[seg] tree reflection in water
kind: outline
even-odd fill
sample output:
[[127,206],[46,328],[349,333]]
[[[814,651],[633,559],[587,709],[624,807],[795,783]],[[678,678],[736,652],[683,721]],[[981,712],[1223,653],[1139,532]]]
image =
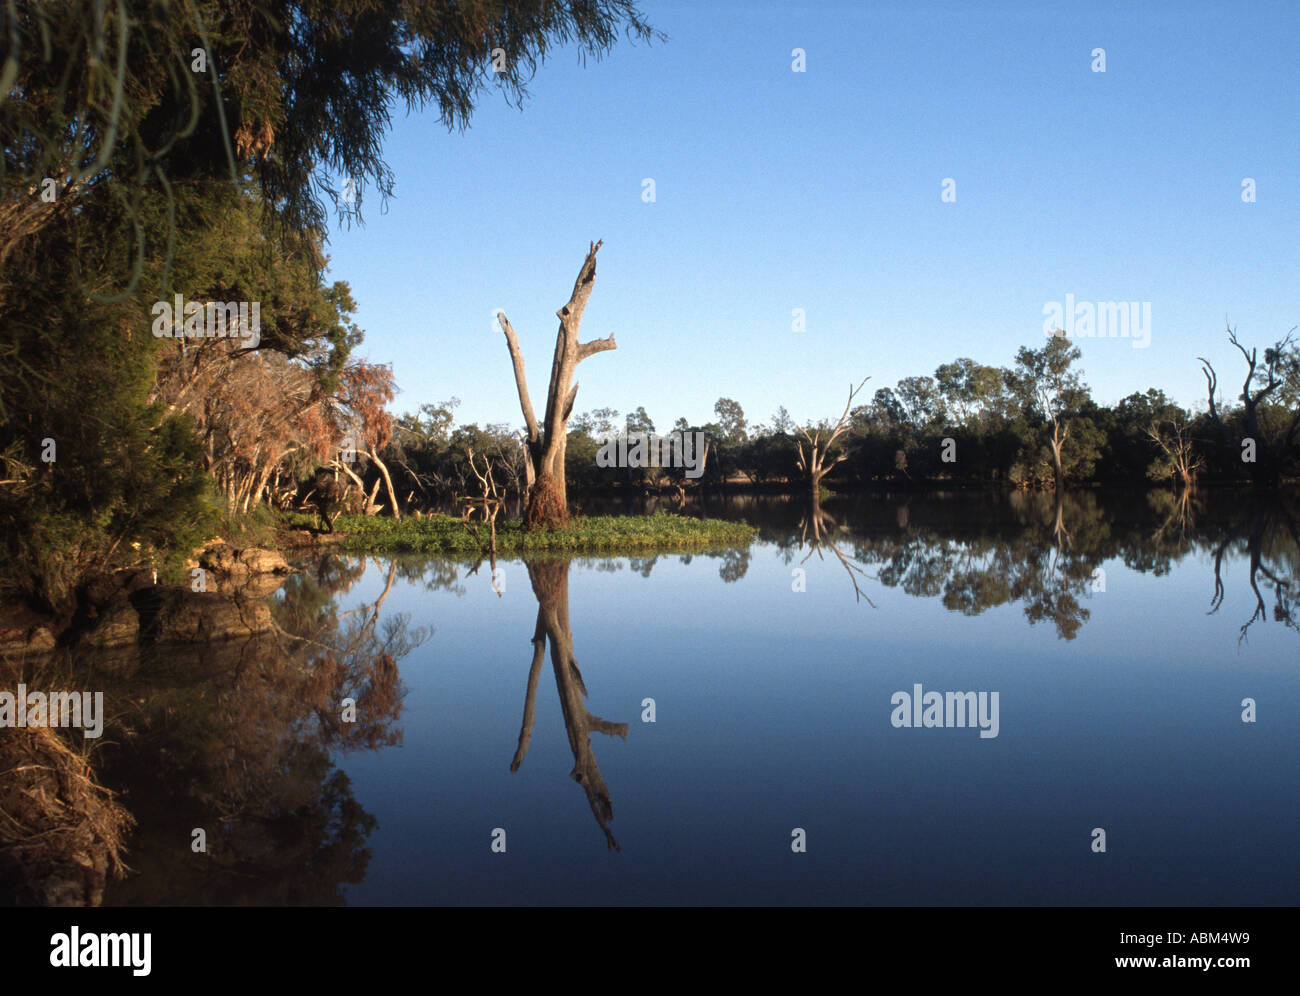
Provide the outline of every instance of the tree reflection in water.
[[527,566],[531,584],[539,605],[533,642],[533,654],[527,686],[524,714],[517,747],[509,769],[514,773],[521,766],[531,741],[535,709],[535,698],[547,641],[550,641],[552,663],[568,738],[575,762],[570,776],[582,786],[594,815],[606,838],[607,849],[622,850],[608,825],[613,817],[612,800],[599,769],[590,740],[591,732],[597,732],[626,739],[629,724],[609,722],[591,714],[586,707],[587,690],[574,654],[574,642],[569,617],[569,561],[528,561]]
[[[355,800],[348,777],[334,765],[331,753],[378,749],[400,742],[403,688],[396,663],[430,635],[403,615],[380,616],[398,573],[395,564],[375,565],[387,582],[375,601],[341,612],[337,600],[363,576],[365,562],[326,554],[309,570],[290,578],[272,605],[276,631],[246,640],[150,648],[108,679],[121,685],[105,697],[131,706],[115,717],[103,766],[103,780],[119,790],[140,825],[127,858],[138,872],[109,891],[107,903],[341,905],[344,885],[362,881],[370,855],[365,843],[376,822]],[[193,830],[203,829],[207,850],[195,851]],[[355,703],[355,720],[344,710],[348,699]]]
[[[382,609],[399,578],[460,594],[465,565],[418,559],[372,563],[384,588],[373,601],[345,613],[336,604],[363,577],[364,563],[329,555],[287,583],[274,605],[278,633],[218,644],[160,647],[116,663],[102,683],[107,699],[121,704],[102,750],[104,783],[117,790],[140,823],[127,860],[141,873],[109,891],[109,903],[341,903],[345,885],[364,877],[374,819],[356,803],[346,776],[334,766],[331,752],[379,748],[400,740],[401,687],[396,662],[428,635]],[[938,601],[950,611],[972,617],[995,607],[1018,605],[1029,624],[1049,623],[1061,639],[1073,640],[1089,619],[1089,600],[1104,590],[1104,565],[1118,562],[1139,573],[1162,577],[1187,558],[1202,558],[1209,590],[1197,609],[1219,615],[1236,586],[1250,601],[1241,618],[1231,620],[1241,642],[1270,620],[1300,633],[1296,612],[1300,542],[1294,499],[1160,490],[1137,494],[1078,493],[830,498],[826,507],[788,500],[748,503],[728,498],[721,512],[757,524],[763,546],[714,554],[723,583],[744,580],[750,566],[775,552],[787,564],[830,552],[844,568],[858,600],[875,585]],[[538,607],[523,718],[511,771],[518,771],[530,747],[538,684],[548,642],[574,768],[609,849],[620,849],[611,829],[614,806],[593,752],[592,733],[627,737],[628,724],[607,721],[589,712],[569,617],[569,561],[534,560],[526,565]],[[660,557],[641,556],[629,562],[636,575],[648,578]],[[207,830],[207,854],[190,851],[192,828]],[[594,557],[592,571],[620,571],[622,560]],[[357,701],[357,723],[342,722],[342,701]]]

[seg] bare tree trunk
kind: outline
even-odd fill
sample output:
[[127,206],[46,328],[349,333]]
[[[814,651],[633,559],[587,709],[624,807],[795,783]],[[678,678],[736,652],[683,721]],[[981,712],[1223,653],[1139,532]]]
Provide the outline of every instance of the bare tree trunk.
[[594,353],[617,348],[613,336],[580,344],[578,340],[578,331],[595,276],[596,255],[603,242],[591,244],[574,286],[569,302],[556,313],[560,320],[550,377],[545,414],[541,425],[537,422],[528,391],[524,363],[516,335],[504,313],[498,311],[497,318],[507,340],[526,428],[526,446],[529,458],[529,498],[524,520],[526,529],[547,529],[563,527],[568,520],[564,458],[567,438],[567,423],[572,413],[577,390],[573,380],[578,363]]
[[[337,481],[337,472],[341,470],[356,486],[360,492],[363,499],[365,498],[364,483],[353,471],[340,461],[336,460],[331,462],[336,472],[335,476]],[[330,523],[332,529],[332,519]]]
[[1064,487],[1061,447],[1062,449],[1062,440],[1058,437],[1059,427],[1054,426],[1053,438],[1050,443],[1053,461],[1054,489],[1059,493]]
[[369,457],[380,471],[391,506],[393,518],[400,521],[400,511],[389,472],[387,467],[379,456],[375,447],[371,445],[368,452]]

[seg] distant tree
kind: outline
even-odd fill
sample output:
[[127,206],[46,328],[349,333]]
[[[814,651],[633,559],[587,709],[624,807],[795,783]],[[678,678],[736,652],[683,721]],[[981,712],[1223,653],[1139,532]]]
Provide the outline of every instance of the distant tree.
[[1265,349],[1261,365],[1256,346],[1248,350],[1240,343],[1235,329],[1229,326],[1228,339],[1246,361],[1247,368],[1239,399],[1243,403],[1238,418],[1234,420],[1221,413],[1215,397],[1217,374],[1208,360],[1199,357],[1208,387],[1209,417],[1220,439],[1236,451],[1235,458],[1245,452],[1248,439],[1255,452],[1253,462],[1247,462],[1248,472],[1255,486],[1274,486],[1280,483],[1284,467],[1293,454],[1300,429],[1300,352],[1294,339],[1294,328],[1282,339]]
[[[806,479],[814,504],[819,499],[821,482],[834,466],[847,459],[846,455],[837,451],[838,440],[848,431],[850,424],[850,415],[853,399],[869,378],[865,378],[856,388],[851,385],[845,408],[839,418],[833,423],[822,422],[815,427],[801,427],[800,432],[804,438],[797,446],[798,450],[797,467]],[[833,452],[837,452],[834,460],[828,460]],[[805,452],[804,443],[808,446]]]
[[739,403],[729,398],[719,398],[714,406],[714,412],[725,442],[733,446],[738,446],[744,443],[748,438],[747,423],[743,409]]
[[899,425],[907,421],[907,413],[899,399],[890,388],[881,388],[875,392],[869,411],[871,417],[879,423],[889,426]]
[[[1073,432],[1079,438],[1078,413],[1088,399],[1088,389],[1071,365],[1081,357],[1081,351],[1060,334],[1054,336],[1038,350],[1022,346],[1017,353],[1015,370],[1009,374],[1009,386],[1020,400],[1026,414],[1037,425],[1030,441],[1040,438],[1050,452],[1053,482],[1058,490],[1064,486],[1066,471],[1065,450]],[[1098,456],[1096,430],[1089,426],[1088,439],[1081,438],[1076,461],[1087,465]]]
[[796,438],[788,433],[771,432],[753,436],[744,449],[742,460],[751,477],[758,482],[793,478],[796,474],[798,455]]
[[1106,427],[1108,455],[1102,467],[1104,475],[1111,478],[1140,479],[1146,476],[1147,469],[1158,451],[1148,433],[1149,426],[1171,414],[1176,407],[1159,389],[1150,389],[1145,392],[1135,392],[1123,398],[1110,409],[1110,421]]
[[995,413],[1004,388],[1003,370],[981,364],[969,358],[960,358],[952,363],[940,365],[936,370],[934,380],[946,414],[957,426],[968,426],[978,415]]
[[462,403],[459,398],[454,397],[441,403],[427,403],[419,406],[418,415],[403,416],[399,421],[400,428],[425,440],[446,442],[450,437],[455,421],[455,409]]
[[644,407],[638,407],[635,413],[631,413],[626,416],[626,431],[629,435],[637,433],[655,434],[655,425],[646,412]]
[[1151,464],[1147,474],[1154,480],[1175,479],[1183,490],[1195,487],[1197,476],[1205,464],[1191,431],[1191,420],[1184,414],[1178,413],[1152,421],[1147,430],[1148,436],[1161,451],[1162,457]]
[[772,429],[774,433],[792,435],[797,431],[795,423],[784,406],[779,406],[772,418]]
[[905,413],[905,419],[919,432],[923,433],[941,426],[946,416],[946,409],[943,398],[934,379],[928,376],[904,378],[898,382],[896,396]]
[[608,436],[614,432],[619,419],[619,411],[609,407],[595,409],[592,414],[596,420],[596,425],[599,436]]

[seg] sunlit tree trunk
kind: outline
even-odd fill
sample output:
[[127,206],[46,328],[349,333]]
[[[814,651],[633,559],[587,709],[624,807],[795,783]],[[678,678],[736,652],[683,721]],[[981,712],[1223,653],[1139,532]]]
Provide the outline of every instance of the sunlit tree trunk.
[[389,470],[379,456],[375,446],[370,445],[368,454],[378,469],[382,477],[394,519],[401,520],[400,512]]
[[527,529],[552,529],[567,525],[568,517],[564,458],[567,439],[567,422],[572,414],[577,388],[573,381],[577,366],[582,360],[595,353],[616,348],[614,336],[579,344],[578,331],[595,276],[596,255],[603,242],[591,244],[574,286],[569,302],[556,312],[560,321],[548,388],[546,410],[541,424],[536,419],[528,391],[524,363],[515,332],[502,311],[496,315],[507,340],[526,429],[526,445],[530,466],[530,490],[524,521]]

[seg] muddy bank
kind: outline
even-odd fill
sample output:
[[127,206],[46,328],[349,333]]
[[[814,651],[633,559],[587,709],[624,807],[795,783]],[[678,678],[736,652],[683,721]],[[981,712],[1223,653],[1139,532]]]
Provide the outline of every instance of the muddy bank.
[[87,578],[78,586],[73,607],[62,615],[44,614],[18,602],[0,605],[0,655],[24,660],[62,650],[122,648],[171,643],[192,643],[252,636],[272,630],[271,616],[265,598],[276,591],[293,571],[280,552],[262,548],[241,548],[217,541],[198,551],[187,567],[189,584],[159,584],[156,572],[139,569],[119,571]]

